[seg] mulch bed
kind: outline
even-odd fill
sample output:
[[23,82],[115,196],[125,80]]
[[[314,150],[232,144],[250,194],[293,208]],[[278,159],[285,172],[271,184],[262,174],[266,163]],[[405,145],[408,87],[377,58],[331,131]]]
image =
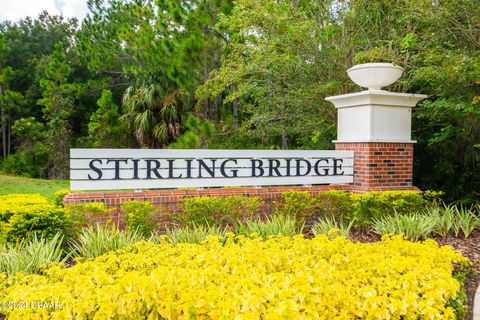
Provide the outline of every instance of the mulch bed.
[[[474,266],[473,275],[465,282],[465,287],[468,298],[468,310],[467,319],[473,319],[473,309],[475,293],[480,281],[480,230],[475,230],[469,238],[465,239],[462,237],[456,238],[452,236],[449,236],[445,238],[437,237],[432,237],[441,245],[448,245],[456,249],[473,262]],[[370,233],[353,232],[352,240],[369,243],[378,241],[380,240],[380,236]]]

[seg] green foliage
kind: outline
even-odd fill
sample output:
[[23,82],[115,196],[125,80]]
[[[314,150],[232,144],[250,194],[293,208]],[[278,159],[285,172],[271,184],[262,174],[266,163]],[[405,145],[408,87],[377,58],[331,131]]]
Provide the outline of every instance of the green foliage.
[[155,208],[150,202],[140,201],[129,201],[121,204],[121,209],[126,216],[126,225],[127,229],[137,230],[140,235],[147,236],[151,234],[151,233],[155,231],[157,225],[154,219]]
[[68,177],[68,150],[71,136],[70,131],[70,126],[68,119],[74,107],[74,102],[80,91],[80,85],[68,82],[69,76],[72,71],[70,65],[68,64],[67,57],[61,45],[57,44],[49,60],[43,76],[40,80],[40,86],[42,90],[42,99],[38,99],[38,104],[44,107],[42,111],[46,122],[46,143],[49,151],[47,158],[48,160],[45,169],[49,178],[64,178]]
[[427,190],[423,192],[423,197],[429,206],[440,206],[443,202],[443,198],[445,195],[446,194],[442,191]]
[[57,191],[53,194],[53,195],[50,200],[51,203],[58,207],[64,207],[63,200],[65,196],[71,192],[69,189],[62,189]]
[[406,214],[420,210],[427,204],[420,193],[412,191],[390,191],[363,193],[351,193],[340,191],[332,191],[322,192],[313,198],[307,191],[289,191],[282,194],[283,200],[276,204],[275,212],[293,217],[298,221],[303,221],[307,218],[313,216],[334,218],[342,224],[350,222],[354,220],[356,225],[362,227],[368,226],[371,220],[377,218],[392,214],[396,212],[399,214]]
[[227,196],[225,197],[197,197],[187,198],[183,200],[182,206],[184,214],[180,217],[186,224],[205,225],[213,226],[218,225],[228,225],[232,226],[239,221],[252,217],[259,213],[259,209],[262,204],[261,199],[256,197],[236,196]]
[[328,217],[330,217],[336,220],[341,224],[354,221],[352,201],[349,193],[341,191],[331,190],[333,191],[328,191],[319,193],[315,198],[316,203],[319,209],[319,214]]
[[50,238],[59,233],[64,235],[71,225],[70,219],[63,209],[48,203],[45,198],[43,198],[38,195],[31,195],[29,200],[29,195],[12,195],[2,197],[4,202],[0,209],[0,230],[2,238],[9,242],[14,243],[22,239],[28,240],[37,235],[41,237]]
[[317,213],[319,209],[316,202],[314,197],[312,197],[308,191],[288,191],[282,193],[282,202],[275,202],[275,213],[278,215],[289,217],[301,223],[305,221],[306,218],[311,216]]
[[433,231],[434,233],[446,238],[451,231],[453,231],[457,224],[456,219],[456,212],[455,207],[451,206],[446,206],[446,205],[442,207],[440,206],[435,206],[426,208],[423,212],[425,215],[431,217],[435,222],[435,227]]
[[125,129],[119,121],[121,115],[117,106],[113,99],[112,91],[103,89],[101,97],[97,101],[98,108],[91,116],[88,125],[88,132],[89,138],[93,143],[93,147],[110,148],[118,148],[124,146]]
[[139,79],[136,84],[127,88],[123,96],[122,102],[124,109],[124,114],[120,119],[129,133],[135,138],[141,147],[146,148],[164,147],[177,138],[180,134],[179,129],[182,121],[182,117],[188,108],[188,97],[186,93],[180,89],[175,87],[164,73],[160,75],[152,75]]
[[207,236],[216,236],[220,237],[225,240],[228,232],[230,232],[230,228],[228,226],[224,227],[219,226],[201,225],[191,224],[186,226],[180,227],[176,227],[167,229],[166,236],[167,241],[175,245],[182,243],[188,243],[199,244],[203,241],[206,240]]
[[205,146],[205,141],[213,135],[215,131],[214,125],[209,121],[202,121],[198,118],[192,114],[188,114],[188,117],[185,123],[185,126],[187,129],[183,134],[179,136],[175,142],[170,144],[168,148],[179,149],[192,149],[201,148]]
[[142,236],[135,230],[121,230],[117,228],[113,228],[97,224],[96,226],[90,226],[87,228],[82,229],[82,231],[76,235],[76,239],[72,244],[73,249],[75,249],[74,255],[78,257],[89,258],[94,258],[104,254],[110,251],[115,251],[142,240]]
[[353,64],[359,64],[375,62],[382,62],[395,63],[398,58],[396,57],[394,52],[390,49],[385,47],[374,47],[368,49],[364,51],[358,52],[355,56],[353,60]]
[[435,228],[435,220],[429,216],[416,213],[411,214],[399,215],[391,215],[373,219],[372,224],[374,232],[380,235],[395,234],[403,234],[405,238],[411,241],[418,241],[427,238],[432,233]]
[[268,216],[264,219],[249,219],[244,221],[240,221],[237,225],[236,232],[241,235],[249,236],[253,234],[257,234],[264,239],[273,236],[293,236],[297,234],[302,233],[304,226],[302,222],[297,227],[297,222],[294,217],[290,217],[285,215],[280,215],[276,215]]
[[470,236],[474,229],[480,226],[480,221],[478,217],[474,213],[474,212],[462,206],[459,207],[455,207],[455,218],[453,228],[455,236],[459,236],[461,230],[463,234],[464,238],[468,238]]
[[353,208],[352,218],[356,219],[356,223],[361,226],[365,226],[369,224],[369,222],[394,213],[395,212],[399,215],[404,215],[421,210],[425,205],[425,201],[419,192],[411,191],[385,191],[381,192],[373,192],[357,194],[353,192],[350,196]]
[[90,203],[70,204],[65,207],[65,211],[69,216],[71,220],[72,224],[72,231],[78,231],[83,227],[87,227],[92,226],[98,224],[104,224],[108,225],[112,223],[110,214],[113,210],[106,207],[104,203],[100,202],[94,202]]
[[19,272],[26,274],[31,274],[38,273],[47,265],[53,263],[64,262],[68,259],[69,255],[65,255],[62,248],[63,242],[63,236],[60,234],[55,234],[50,240],[43,237],[39,237],[35,234],[31,239],[32,240],[23,239],[14,244],[4,244],[0,245],[0,273],[4,273],[8,276],[12,276]]
[[350,231],[354,224],[354,220],[350,221],[347,225],[341,222],[337,222],[334,217],[325,217],[320,219],[316,222],[315,222],[311,228],[311,233],[315,236],[322,234],[330,235],[333,231],[331,230],[336,230],[337,235],[348,238],[350,237]]

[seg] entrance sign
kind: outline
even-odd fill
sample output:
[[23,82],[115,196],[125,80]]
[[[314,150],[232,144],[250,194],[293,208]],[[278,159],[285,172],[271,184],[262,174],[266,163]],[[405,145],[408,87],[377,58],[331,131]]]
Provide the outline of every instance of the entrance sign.
[[202,187],[282,185],[325,184],[338,183],[353,183],[354,151],[314,150],[245,150],[167,149],[70,149],[70,190],[97,190]]

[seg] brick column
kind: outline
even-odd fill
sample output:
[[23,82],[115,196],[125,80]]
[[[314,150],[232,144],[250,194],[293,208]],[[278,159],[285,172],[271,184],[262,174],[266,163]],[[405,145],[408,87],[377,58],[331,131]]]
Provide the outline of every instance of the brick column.
[[336,142],[336,150],[352,150],[355,152],[354,163],[354,190],[361,191],[390,190],[419,190],[412,185],[413,167],[413,143],[377,142]]

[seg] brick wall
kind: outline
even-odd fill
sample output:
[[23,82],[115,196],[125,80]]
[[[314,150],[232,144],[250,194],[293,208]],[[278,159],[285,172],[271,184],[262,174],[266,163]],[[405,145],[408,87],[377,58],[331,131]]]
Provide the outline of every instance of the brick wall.
[[156,190],[136,192],[131,191],[117,192],[83,192],[67,194],[64,199],[64,204],[75,204],[93,202],[103,202],[106,206],[119,208],[122,203],[133,200],[148,201],[155,205],[160,205],[164,207],[166,211],[174,214],[180,212],[177,204],[186,198],[197,196],[236,196],[240,195],[244,196],[259,197],[264,200],[267,204],[280,199],[283,192],[291,190],[302,191],[308,191],[314,196],[321,192],[332,190],[338,190],[351,191],[351,185],[322,185],[320,186],[294,186],[264,187],[258,188],[254,187],[242,188],[222,188],[198,189],[170,190]]
[[391,143],[361,142],[357,143],[351,142],[336,142],[336,150],[354,150],[355,154],[354,161],[354,191],[394,190],[418,190],[412,185],[413,169],[413,143]]

